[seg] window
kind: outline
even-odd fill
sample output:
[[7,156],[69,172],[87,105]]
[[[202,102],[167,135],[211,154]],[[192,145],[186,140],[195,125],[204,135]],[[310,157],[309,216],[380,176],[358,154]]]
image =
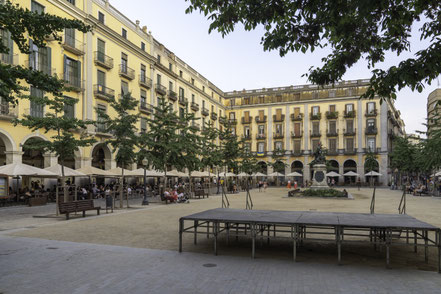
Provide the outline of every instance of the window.
[[235,106],[235,99],[230,99],[230,105],[231,107]]
[[183,119],[185,114],[185,112],[184,108],[180,107],[179,110],[179,117]]
[[205,100],[203,100],[202,103],[202,107],[205,108]]
[[336,125],[336,121],[330,121],[329,124],[329,133],[335,134],[337,131]]
[[185,92],[184,94],[184,89],[180,87],[179,88],[179,99],[184,99],[185,95],[184,96]]
[[352,120],[347,120],[346,123],[346,129],[348,133],[350,133],[354,131],[354,121]]
[[329,97],[334,98],[336,95],[336,91],[334,90],[329,90]]
[[275,144],[275,150],[278,151],[279,151],[283,149],[283,142],[279,141],[276,141]]
[[71,47],[75,48],[75,29],[67,28],[65,30],[65,44],[66,44]]
[[312,140],[312,150],[315,151],[317,149],[318,145],[320,142],[320,140]]
[[320,132],[319,126],[319,122],[313,122],[312,125],[312,133],[315,134],[319,134]]
[[157,74],[157,84],[160,85],[161,85],[161,75]]
[[67,0],[67,2],[72,3],[70,4],[75,5],[75,0]]
[[6,53],[0,54],[1,61],[8,64],[13,64],[13,41],[12,41],[10,32],[2,29],[0,29],[0,37],[4,46],[9,49],[8,53]]
[[335,139],[330,139],[329,142],[329,150],[333,152],[336,152],[337,150],[337,140]]
[[81,65],[80,61],[72,60],[74,59],[68,58],[65,54],[64,59],[64,79],[70,86],[77,87],[81,87]]
[[375,102],[368,102],[367,105],[367,111],[369,114],[373,114],[375,111]]
[[146,81],[146,66],[142,64],[141,65],[140,74],[140,78],[141,82],[145,83]]
[[140,132],[142,133],[146,133],[147,129],[147,122],[145,118],[141,118],[140,121]]
[[161,57],[158,53],[157,57],[157,61],[160,65],[161,61]]
[[318,91],[314,91],[313,93],[312,91],[312,98],[314,99],[318,99],[319,97],[319,92]]
[[345,107],[346,113],[353,112],[354,106],[353,104],[346,104]]
[[144,42],[141,42],[141,50],[144,51],[146,50],[146,46]]
[[214,105],[211,105],[211,112],[214,112]]
[[97,124],[96,131],[98,132],[102,132],[102,133],[106,132],[106,126],[104,122],[104,118],[105,119],[102,115],[102,114],[106,113],[106,106],[99,104],[97,106]]
[[140,98],[141,107],[146,107],[147,99],[146,100],[147,95],[146,91],[141,89],[140,94],[141,97]]
[[202,89],[204,93],[205,91],[205,86],[202,86]]
[[[51,73],[51,48],[47,47],[40,48],[35,45],[31,39],[30,42],[30,46],[29,63],[29,67],[31,67],[35,70],[42,71],[42,72],[50,75]],[[12,54],[10,54],[10,55],[12,59]]]
[[191,78],[191,83],[193,86],[195,82],[194,78]]
[[98,85],[103,86],[103,88],[106,84],[105,73],[103,71],[97,70],[97,79]]
[[376,141],[375,137],[368,137],[367,140],[367,147],[369,151],[374,151],[376,147]]
[[191,99],[193,104],[195,101],[195,95],[193,94],[191,94]]
[[236,127],[232,127],[231,130],[231,134],[235,136],[236,134]]
[[[30,116],[35,117],[43,117],[44,115],[43,105],[35,102],[34,101],[30,101]],[[31,86],[30,91],[30,95],[36,97],[42,98],[43,96],[44,95],[42,90],[35,88]]]
[[65,102],[64,107],[64,116],[68,118],[74,118],[74,108],[75,104],[74,103],[74,99],[73,99],[69,97],[65,97],[68,103]]
[[317,114],[318,116],[319,111],[319,107],[317,106],[313,106],[312,109],[312,115],[316,116]]
[[182,79],[183,75],[183,71],[180,70],[179,73],[179,75]]
[[294,123],[294,135],[296,136],[300,136],[301,134],[301,123]]
[[99,10],[98,15],[98,21],[103,24],[104,24],[105,20],[105,15],[101,12]]
[[122,37],[126,39],[127,39],[127,29],[126,31],[123,27],[122,30]]
[[121,53],[121,72],[126,73],[127,73],[128,61],[128,57],[125,53]]
[[169,63],[169,70],[172,71],[173,71],[173,67],[172,63]]
[[103,40],[99,39],[97,39],[97,60],[103,63],[105,63],[105,42]]
[[258,145],[258,152],[260,153],[264,153],[265,151],[265,143],[263,142],[259,142]]
[[301,152],[301,140],[294,140],[294,152],[298,154]]
[[349,151],[353,151],[354,149],[354,139],[352,138],[347,138],[346,141],[346,150]]
[[330,105],[329,108],[330,113],[331,112],[335,112],[336,110],[336,105]]
[[245,137],[249,137],[250,135],[250,127],[249,126],[245,126],[244,129],[244,135]]
[[36,12],[40,14],[44,12],[44,8],[45,8],[44,6],[35,1],[31,1],[31,10],[32,12]]
[[123,81],[121,81],[121,96],[125,95],[129,93],[129,87],[127,82]]
[[235,112],[230,112],[229,115],[230,120],[234,120],[235,118]]
[[244,143],[244,151],[248,153],[249,152],[251,152],[251,143]]
[[374,129],[375,127],[375,119],[368,119],[367,122],[367,127],[370,129]]
[[282,135],[283,133],[283,125],[281,124],[276,124],[276,128],[275,131],[276,129],[276,134],[278,135]]
[[173,88],[173,82],[169,81],[169,90],[172,91],[173,91],[174,86]]
[[258,134],[262,136],[265,134],[265,126],[263,125],[259,125],[258,128]]

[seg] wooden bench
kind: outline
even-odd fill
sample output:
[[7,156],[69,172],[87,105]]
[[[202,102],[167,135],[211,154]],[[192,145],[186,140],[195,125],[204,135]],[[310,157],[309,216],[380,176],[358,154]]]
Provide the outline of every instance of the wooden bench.
[[297,194],[300,193],[301,190],[299,189],[295,189],[288,192],[288,197],[294,197],[296,193]]
[[195,199],[197,196],[200,200],[201,196],[203,198],[207,197],[208,199],[208,194],[204,192],[206,191],[203,189],[198,189],[194,191],[194,195]]
[[71,213],[82,212],[84,217],[87,215],[85,214],[87,210],[95,210],[97,211],[97,215],[100,215],[100,211],[101,207],[95,207],[92,199],[88,200],[83,200],[67,202],[63,202],[59,203],[59,210],[60,214],[66,214],[66,220],[69,220],[69,214]]

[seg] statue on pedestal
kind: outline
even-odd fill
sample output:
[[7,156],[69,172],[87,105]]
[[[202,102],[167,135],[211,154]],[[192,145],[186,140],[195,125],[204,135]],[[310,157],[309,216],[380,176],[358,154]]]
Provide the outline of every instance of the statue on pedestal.
[[313,183],[311,187],[311,189],[328,189],[329,187],[326,180],[326,162],[325,151],[323,150],[321,142],[320,142],[317,147],[313,154],[314,154],[314,159],[311,163],[314,172],[313,175]]

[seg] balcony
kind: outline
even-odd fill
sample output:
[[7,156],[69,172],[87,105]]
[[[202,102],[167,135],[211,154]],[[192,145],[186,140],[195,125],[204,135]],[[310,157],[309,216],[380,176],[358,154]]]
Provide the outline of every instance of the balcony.
[[291,153],[292,156],[302,156],[303,154],[303,150],[292,150]]
[[80,56],[85,54],[84,45],[84,43],[80,41],[69,37],[65,37],[62,45],[65,50],[73,54]]
[[346,111],[345,109],[344,114],[344,118],[355,118],[356,116],[356,115],[355,111]]
[[363,148],[364,153],[368,153],[370,152],[376,154],[378,154],[381,150],[381,148]]
[[195,111],[196,113],[199,109],[199,104],[195,103],[196,102],[191,102],[190,106],[191,110]]
[[111,137],[113,135],[107,131],[107,127],[105,123],[97,123],[96,127],[95,128],[96,135],[101,136]]
[[76,92],[80,92],[84,91],[84,85],[83,81],[82,81],[76,77],[70,76],[66,76],[66,75],[64,76],[65,86],[71,89],[68,90]]
[[283,122],[285,119],[285,115],[283,114],[279,117],[276,116],[278,115],[273,115],[273,121],[276,122]]
[[378,129],[375,127],[366,127],[365,132],[366,135],[376,135],[378,133]]
[[158,94],[163,95],[164,95],[168,92],[166,92],[166,88],[160,84],[155,84],[155,90]]
[[231,119],[228,119],[228,123],[231,125],[236,125],[237,123],[237,119],[233,118],[229,118]]
[[8,103],[0,103],[0,120],[5,120],[10,121],[18,117],[18,106]]
[[257,134],[256,137],[257,140],[265,140],[266,138],[266,134]]
[[249,134],[245,135],[242,135],[242,139],[247,141],[250,140],[251,140],[251,135]]
[[200,124],[195,122],[193,122],[191,126],[191,127],[197,131],[200,131]]
[[154,109],[152,105],[146,103],[141,101],[139,107],[139,111],[145,114],[149,115],[153,113]]
[[267,115],[263,116],[263,118],[260,118],[260,116],[256,116],[255,119],[256,123],[266,123],[267,121],[267,116],[265,116]]
[[135,77],[135,70],[134,70],[126,65],[122,64],[120,64],[119,69],[119,74],[120,76],[130,80],[133,80]]
[[350,149],[345,149],[344,152],[345,155],[355,155],[356,153],[356,149],[354,148]]
[[49,65],[44,63],[40,60],[36,60],[34,59],[32,60],[25,60],[25,67],[32,70],[43,72],[44,74],[51,75],[56,75],[56,69],[54,68],[49,67]]
[[284,137],[284,133],[274,133],[273,136],[274,139],[283,139]]
[[299,113],[300,114],[295,115],[297,114],[291,114],[291,120],[294,121],[302,121],[303,119],[303,114]]
[[182,106],[186,107],[188,104],[188,99],[182,96],[180,96],[179,99],[178,103]]
[[114,66],[114,59],[108,56],[101,52],[97,51],[95,51],[94,54],[94,61],[95,65],[102,67],[109,70],[113,68]]
[[339,115],[338,111],[334,111],[334,112],[327,111],[326,113],[326,117],[328,120],[331,119],[337,119],[338,117],[338,113]]
[[244,124],[251,124],[252,120],[251,117],[245,118],[247,117],[242,117],[241,119],[241,123]]
[[24,115],[27,115],[32,117],[43,118],[44,116],[44,111],[43,106],[39,107],[33,107],[24,109]]
[[367,111],[366,110],[365,116],[368,117],[376,117],[377,115],[377,109],[373,109],[375,110]]
[[114,100],[115,96],[115,91],[102,85],[96,84],[92,87],[94,87],[94,93],[95,97],[106,101],[110,101]]
[[328,149],[327,151],[327,155],[331,156],[335,156],[339,154],[338,150],[336,149]]
[[145,88],[150,89],[152,86],[152,80],[149,78],[144,75],[146,74],[140,74],[139,77],[139,85]]
[[201,111],[202,115],[207,116],[209,115],[209,110],[207,108],[203,107]]
[[220,116],[219,118],[219,122],[223,125],[225,125],[227,122],[227,117],[225,116]]
[[177,93],[172,90],[168,90],[167,95],[169,99],[170,100],[174,102],[178,100],[178,98]]
[[310,131],[310,137],[313,138],[321,137],[321,133],[318,131]]
[[339,132],[337,131],[339,130],[327,130],[326,135],[327,133],[327,137],[337,137]]
[[302,131],[298,131],[300,132],[291,132],[291,137],[294,138],[302,138],[303,134]]
[[343,129],[343,132],[344,136],[355,136],[356,134],[356,129]]
[[310,120],[320,120],[321,118],[321,113],[314,114],[310,113]]

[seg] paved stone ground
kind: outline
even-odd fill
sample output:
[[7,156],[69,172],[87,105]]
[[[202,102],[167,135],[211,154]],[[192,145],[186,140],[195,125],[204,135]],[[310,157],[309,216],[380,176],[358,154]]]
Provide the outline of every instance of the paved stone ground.
[[[390,270],[368,267],[294,262],[287,260],[257,259],[253,260],[243,257],[219,256],[184,252],[180,254],[175,251],[160,250],[46,240],[2,235],[0,239],[0,293],[161,293],[350,293],[441,293],[441,276],[435,272],[413,271],[397,269]],[[206,267],[207,264],[216,265],[215,267]]]

